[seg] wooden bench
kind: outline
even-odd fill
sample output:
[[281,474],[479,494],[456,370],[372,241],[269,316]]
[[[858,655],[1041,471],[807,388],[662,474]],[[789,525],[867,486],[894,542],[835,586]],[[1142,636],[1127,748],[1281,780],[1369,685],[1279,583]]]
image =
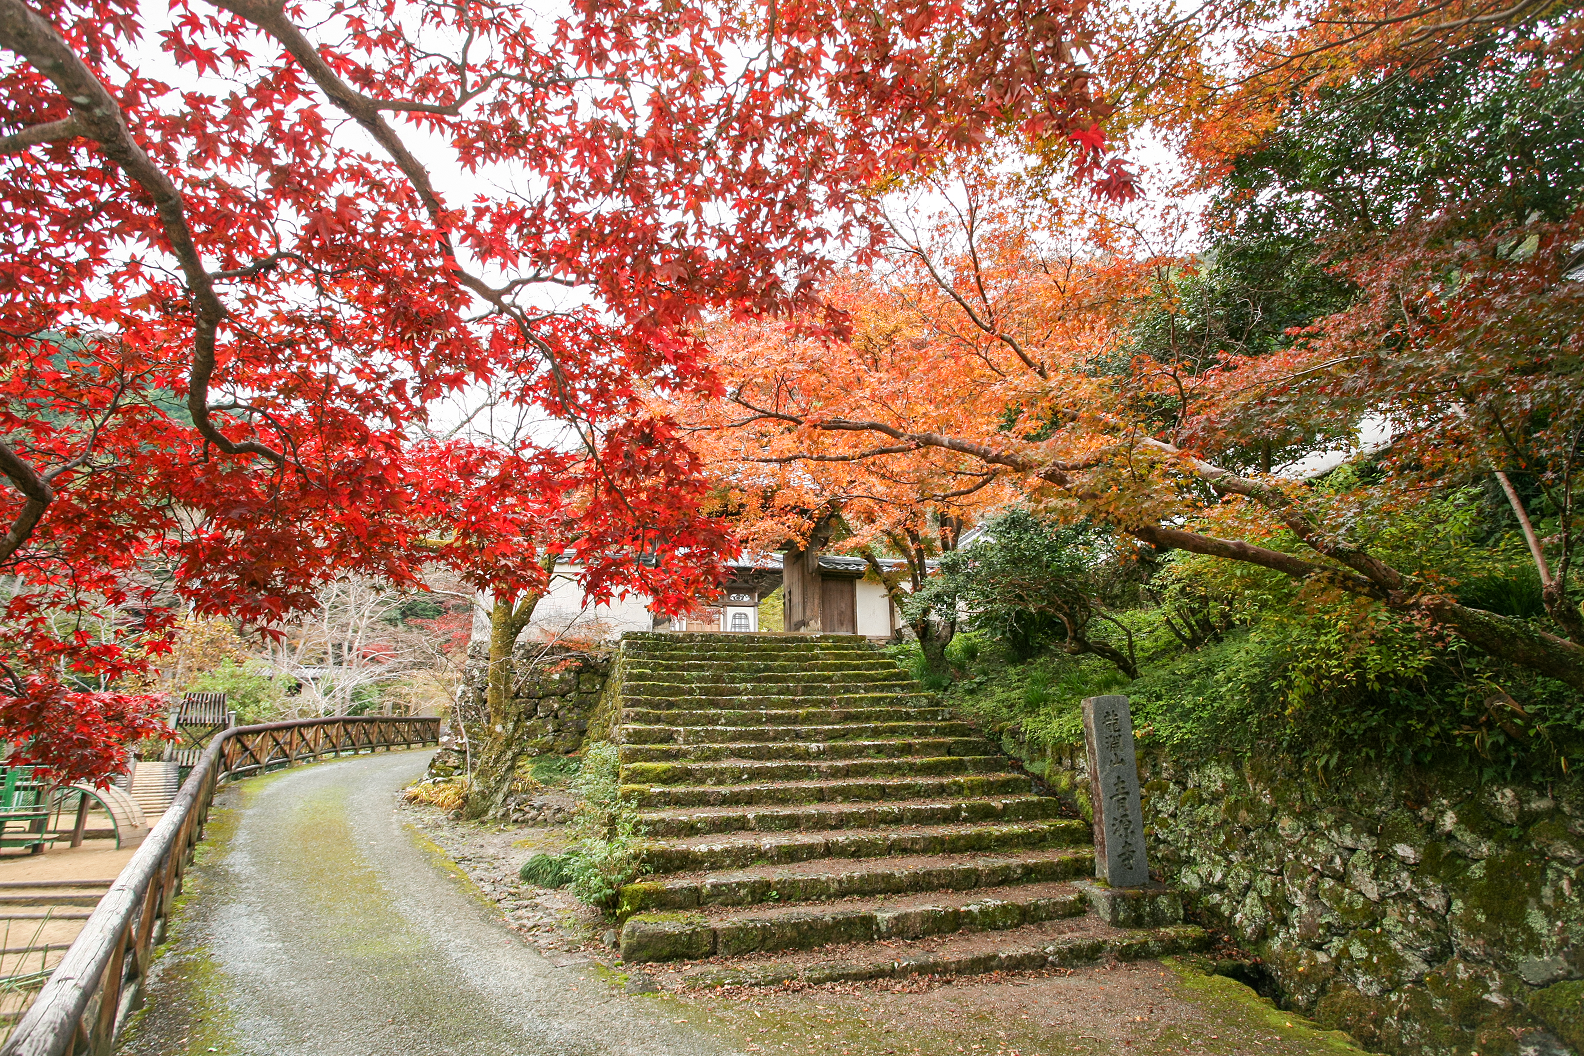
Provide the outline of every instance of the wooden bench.
[[184,767],[194,766],[213,736],[235,724],[235,713],[228,709],[226,693],[219,692],[189,692],[171,713],[168,722],[177,738],[167,744],[162,760]]

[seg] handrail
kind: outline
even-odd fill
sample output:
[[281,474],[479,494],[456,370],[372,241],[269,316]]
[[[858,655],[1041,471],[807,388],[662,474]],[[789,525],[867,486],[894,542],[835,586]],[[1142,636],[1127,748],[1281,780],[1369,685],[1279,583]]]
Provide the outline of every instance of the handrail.
[[228,729],[216,735],[166,811],[116,879],[0,1051],[0,1056],[105,1056],[112,1051],[117,1031],[129,1013],[142,1005],[144,983],[154,947],[164,939],[167,912],[202,833],[215,789],[222,779],[326,754],[422,745],[438,741],[440,719],[350,716],[280,722]]

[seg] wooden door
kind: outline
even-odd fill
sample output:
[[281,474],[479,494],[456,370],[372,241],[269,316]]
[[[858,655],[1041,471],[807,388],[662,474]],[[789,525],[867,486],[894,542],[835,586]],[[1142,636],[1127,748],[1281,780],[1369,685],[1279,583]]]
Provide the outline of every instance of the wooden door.
[[849,579],[823,579],[821,589],[821,630],[826,633],[856,633],[856,581]]

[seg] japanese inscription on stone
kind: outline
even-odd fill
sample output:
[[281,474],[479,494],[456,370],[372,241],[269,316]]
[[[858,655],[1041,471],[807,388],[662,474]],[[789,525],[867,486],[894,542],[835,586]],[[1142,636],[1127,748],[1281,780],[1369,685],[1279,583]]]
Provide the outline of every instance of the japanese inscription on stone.
[[1113,887],[1137,887],[1149,882],[1133,731],[1127,696],[1107,695],[1083,700],[1083,717],[1091,792],[1097,877]]

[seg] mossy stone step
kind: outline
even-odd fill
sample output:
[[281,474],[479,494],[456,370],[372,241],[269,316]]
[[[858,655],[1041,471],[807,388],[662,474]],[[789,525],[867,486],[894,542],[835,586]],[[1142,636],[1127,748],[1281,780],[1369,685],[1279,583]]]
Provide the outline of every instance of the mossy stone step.
[[705,727],[624,725],[618,729],[621,744],[628,745],[653,745],[684,746],[688,745],[804,742],[837,744],[852,740],[876,740],[937,737],[954,739],[976,737],[978,732],[972,724],[959,721],[944,722],[900,722],[821,726],[783,726]]
[[[926,826],[782,834],[734,834],[736,838],[716,836],[696,837],[692,843],[657,843],[646,846],[645,865],[657,874],[680,872],[746,868],[753,865],[811,862],[821,859],[871,859],[911,855],[956,855],[1072,847],[1090,837],[1085,822],[1063,819],[992,824]],[[898,888],[890,890],[922,890],[926,888]]]
[[856,636],[630,635],[621,646],[622,711],[613,739],[620,745],[622,796],[642,813],[648,876],[622,890],[620,951],[628,962],[767,955],[833,944],[909,941],[1050,925],[1082,913],[1089,897],[1075,881],[1093,872],[1090,826],[1062,816],[1057,800],[1033,795],[1033,782],[973,727],[927,697],[907,672]]
[[[891,692],[847,692],[828,695],[705,697],[689,695],[655,696],[622,696],[622,713],[626,721],[638,721],[627,718],[629,713],[664,712],[672,714],[695,712],[753,714],[798,713],[807,718],[819,709],[848,711],[869,708],[898,709],[889,716],[875,721],[909,721],[910,716],[918,716],[911,721],[927,721],[934,715],[951,715],[946,709],[931,705],[921,696]],[[764,719],[744,724],[764,724]],[[848,720],[837,720],[828,724],[840,724]],[[806,724],[794,720],[791,724]]]
[[656,762],[623,764],[620,771],[620,782],[625,785],[722,785],[774,781],[822,780],[912,775],[931,776],[950,776],[974,773],[993,773],[1005,771],[1006,760],[998,755],[980,756],[947,756],[898,759],[853,759],[822,761],[785,761],[751,760],[712,762]]
[[895,803],[891,802],[824,803],[810,805],[694,810],[678,808],[640,815],[646,833],[653,838],[680,838],[738,832],[786,832],[876,828],[885,826],[1012,822],[1056,818],[1062,814],[1061,802],[1053,797],[1024,795],[995,798],[927,800]]
[[784,650],[744,651],[687,651],[635,654],[623,650],[623,662],[634,667],[644,667],[682,663],[717,663],[729,665],[766,663],[796,663],[806,661],[858,662],[888,659],[881,654],[867,648],[855,649],[821,649],[800,651]]
[[1107,962],[1131,962],[1206,950],[1212,938],[1203,928],[1188,924],[1157,929],[1121,931],[1097,926],[1075,929],[1060,935],[1039,934],[1050,926],[1039,924],[1003,934],[995,949],[985,949],[976,936],[957,936],[941,941],[937,950],[901,951],[893,944],[869,944],[843,950],[840,960],[782,961],[701,966],[684,970],[680,981],[685,988],[712,988],[724,986],[779,986],[796,982],[818,985],[928,976],[969,976],[999,972],[1035,971],[1051,967],[1070,968]]
[[843,659],[744,660],[645,659],[632,661],[625,667],[629,674],[707,674],[755,676],[759,675],[816,672],[840,674],[857,671],[888,671],[899,673],[903,670],[888,658],[871,655],[860,655]]
[[623,785],[621,795],[641,810],[664,807],[778,805],[924,799],[928,798],[1018,795],[1031,793],[1033,784],[1026,775],[1007,773],[945,777],[919,777],[777,782],[723,786],[679,786]]
[[796,635],[656,632],[652,634],[629,632],[622,635],[621,650],[624,657],[636,659],[658,656],[665,657],[692,654],[720,654],[739,657],[773,653],[806,654],[823,652],[842,653],[875,651],[866,637],[858,635]]
[[753,694],[761,692],[779,695],[795,694],[808,691],[802,687],[845,687],[851,690],[864,690],[871,686],[903,687],[900,691],[919,692],[918,686],[908,673],[895,670],[863,669],[850,671],[754,672],[667,671],[629,670],[624,684],[645,687],[667,687],[663,689],[644,689],[639,692],[693,693],[699,695],[731,695],[739,693]]
[[640,673],[623,678],[623,693],[628,696],[663,696],[742,697],[815,695],[828,696],[854,692],[887,692],[900,693],[919,692],[915,680],[895,671],[853,672],[838,678],[827,672],[813,672],[800,676],[789,673],[763,676],[746,676],[739,680],[721,681],[714,676],[699,674],[684,674],[668,678]]
[[617,916],[623,920],[639,912],[694,909],[704,906],[745,906],[951,890],[959,891],[1019,884],[1064,882],[1080,878],[1092,871],[1093,855],[1087,851],[1062,850],[1038,856],[1008,857],[983,856],[968,861],[939,856],[862,861],[858,864],[819,861],[819,871],[764,867],[673,880],[648,880],[623,886]]
[[620,762],[719,762],[731,760],[775,761],[958,756],[986,756],[995,754],[995,747],[983,738],[933,738],[859,739],[840,741],[790,741],[653,745],[622,745],[619,750]]
[[738,709],[666,709],[625,704],[621,713],[624,723],[652,726],[689,727],[731,727],[762,725],[767,727],[886,723],[898,721],[916,722],[953,721],[952,713],[947,709],[860,703],[850,706],[804,707],[775,707],[762,710]]
[[628,964],[812,948],[833,943],[871,942],[882,939],[912,939],[967,930],[996,931],[1082,914],[1086,906],[1085,895],[1067,885],[1038,885],[1013,888],[995,888],[974,899],[946,897],[925,902],[868,903],[717,916],[693,914],[639,914],[627,919],[620,934],[620,954]]

